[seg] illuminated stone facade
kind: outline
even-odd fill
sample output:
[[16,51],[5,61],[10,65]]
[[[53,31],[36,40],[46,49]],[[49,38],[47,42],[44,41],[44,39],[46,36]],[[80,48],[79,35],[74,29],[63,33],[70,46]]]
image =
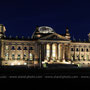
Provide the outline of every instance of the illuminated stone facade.
[[[43,64],[41,63],[46,63],[50,64],[54,63],[58,64],[57,63],[76,64],[79,64],[83,66],[89,66],[90,60],[90,45],[89,41],[87,42],[78,42],[74,41],[74,42],[70,40],[70,34],[68,28],[66,28],[66,32],[65,35],[61,35],[56,33],[51,27],[44,26],[40,27],[37,27],[33,34],[32,33],[32,37],[24,38],[25,37],[20,38],[16,36],[16,38],[14,38],[10,36],[9,38],[5,36],[5,32],[6,30],[4,25],[0,24],[0,57],[1,65],[21,65],[36,66],[40,66]],[[90,40],[90,38],[90,33],[89,35],[88,35]]]

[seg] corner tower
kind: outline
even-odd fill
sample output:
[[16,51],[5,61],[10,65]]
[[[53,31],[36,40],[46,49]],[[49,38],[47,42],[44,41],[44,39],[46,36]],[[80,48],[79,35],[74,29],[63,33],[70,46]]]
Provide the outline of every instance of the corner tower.
[[5,36],[6,29],[4,25],[2,24],[0,24],[0,38],[4,38]]
[[65,37],[68,39],[72,38],[70,36],[70,35],[68,27],[66,29],[66,33]]

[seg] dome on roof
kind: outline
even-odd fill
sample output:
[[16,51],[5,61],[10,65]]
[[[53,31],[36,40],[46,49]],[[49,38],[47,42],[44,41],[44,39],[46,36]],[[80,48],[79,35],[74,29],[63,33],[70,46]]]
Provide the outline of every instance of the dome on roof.
[[54,33],[55,31],[50,27],[46,26],[42,26],[38,28],[38,31],[41,33]]
[[51,27],[45,26],[39,26],[41,27],[36,27],[36,29],[32,35],[32,37],[30,38],[37,39],[38,39],[47,35],[49,35],[55,33],[55,32]]

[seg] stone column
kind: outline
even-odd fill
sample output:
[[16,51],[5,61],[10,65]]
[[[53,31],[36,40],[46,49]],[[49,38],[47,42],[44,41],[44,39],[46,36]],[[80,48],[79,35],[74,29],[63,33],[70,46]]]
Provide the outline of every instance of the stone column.
[[68,52],[67,50],[68,54],[68,60],[71,60],[71,47],[69,43],[68,45]]
[[8,56],[9,60],[11,60],[11,53],[12,45],[9,45],[9,49]]
[[1,58],[4,59],[4,42],[2,40],[1,45]]
[[52,42],[50,45],[50,60],[52,60]]
[[58,48],[58,60],[60,60],[61,54],[61,45],[59,43]]
[[57,52],[56,57],[57,61],[59,58],[59,44],[57,42],[56,49],[56,54]]
[[47,61],[47,42],[46,45],[46,49],[45,58]]
[[46,46],[47,44],[45,42],[44,47],[44,60],[46,60]]
[[84,60],[86,60],[86,46],[84,46]]
[[24,60],[24,45],[22,45],[22,51],[23,55],[22,53],[23,57],[22,55],[22,60]]
[[89,62],[90,60],[90,46],[89,48]]
[[43,62],[44,60],[44,44],[42,42],[41,47],[41,58]]
[[60,43],[60,61],[62,58],[62,45]]
[[55,44],[56,54],[56,59],[57,61],[58,52],[57,47],[58,49],[57,43]]
[[65,45],[65,60],[68,61],[69,53],[69,46],[67,45]]
[[62,47],[63,51],[63,58],[62,58],[64,62],[65,58],[65,47],[64,43]]
[[[30,44],[28,47],[28,60],[30,60]],[[24,57],[24,51],[22,51],[23,53],[23,59]]]
[[76,58],[75,59],[76,55],[75,57],[76,54],[76,46],[74,46],[74,61]]
[[81,61],[81,46],[79,46],[79,58]]
[[17,60],[17,44],[15,47],[15,60]]
[[65,61],[69,60],[68,59],[68,47],[69,46],[65,45]]
[[62,61],[63,57],[63,51],[62,44],[60,44],[60,61]]

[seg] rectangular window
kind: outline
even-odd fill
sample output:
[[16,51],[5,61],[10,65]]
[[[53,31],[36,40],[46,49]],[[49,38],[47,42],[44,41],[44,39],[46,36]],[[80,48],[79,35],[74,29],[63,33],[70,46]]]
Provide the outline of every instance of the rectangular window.
[[9,49],[7,45],[5,49],[8,50]]
[[5,60],[8,60],[8,53],[6,53],[5,56]]
[[16,55],[12,54],[12,59],[15,60],[15,56]]
[[19,53],[17,59],[18,60],[20,60],[21,57]]

